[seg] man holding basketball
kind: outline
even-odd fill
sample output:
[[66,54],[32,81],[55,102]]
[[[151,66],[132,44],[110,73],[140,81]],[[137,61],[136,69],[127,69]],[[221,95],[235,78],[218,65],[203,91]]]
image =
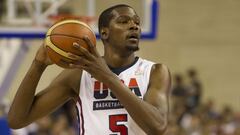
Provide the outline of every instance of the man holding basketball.
[[21,84],[19,88],[9,112],[8,121],[12,128],[21,128],[46,115],[53,111],[69,100],[74,99],[77,103],[79,118],[79,134],[84,135],[111,135],[115,134],[128,135],[142,135],[146,134],[153,135],[159,135],[163,134],[167,126],[169,106],[169,93],[171,82],[169,71],[165,65],[151,62],[135,56],[135,52],[139,49],[138,45],[141,31],[140,26],[140,20],[134,9],[126,5],[117,5],[106,10],[100,15],[99,22],[99,32],[104,45],[104,57],[100,56],[98,52],[89,39],[86,36],[84,39],[90,47],[90,52],[83,48],[77,43],[73,43],[73,47],[82,52],[84,56],[79,56],[69,53],[70,57],[77,59],[78,63],[71,63],[70,66],[74,69],[66,69],[56,77],[49,86],[39,93],[35,94],[36,88],[42,74],[48,65],[52,64],[47,55],[44,46],[40,47],[32,64]]

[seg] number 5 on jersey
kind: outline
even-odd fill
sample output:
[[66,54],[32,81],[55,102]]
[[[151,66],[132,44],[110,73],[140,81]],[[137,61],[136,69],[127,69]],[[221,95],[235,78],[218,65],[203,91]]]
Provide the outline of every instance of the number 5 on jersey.
[[118,122],[127,122],[127,114],[119,114],[117,115],[109,115],[109,127],[111,131],[116,133],[117,132],[121,134],[119,135],[128,135],[128,130],[127,126],[126,126],[123,124],[118,124]]

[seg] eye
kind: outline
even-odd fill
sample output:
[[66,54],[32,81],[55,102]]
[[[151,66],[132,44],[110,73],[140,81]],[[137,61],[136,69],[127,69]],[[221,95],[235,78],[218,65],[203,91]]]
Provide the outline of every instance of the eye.
[[124,24],[128,23],[129,21],[130,20],[126,18],[122,18],[118,20],[119,23]]
[[120,23],[125,24],[129,22],[126,20],[121,20]]
[[140,21],[135,21],[135,24],[140,25]]
[[117,22],[121,24],[125,24],[129,23],[130,18],[125,16],[122,16],[118,18],[117,21]]
[[140,18],[137,16],[135,16],[134,19],[135,24],[140,25],[141,23]]

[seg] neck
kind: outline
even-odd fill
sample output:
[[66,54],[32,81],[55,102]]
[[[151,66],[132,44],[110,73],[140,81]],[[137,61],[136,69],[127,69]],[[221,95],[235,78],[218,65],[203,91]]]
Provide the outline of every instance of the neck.
[[125,67],[131,64],[135,61],[135,53],[131,53],[128,55],[121,55],[112,51],[107,51],[105,48],[105,52],[103,57],[105,60],[108,66],[109,65],[111,67],[116,68]]

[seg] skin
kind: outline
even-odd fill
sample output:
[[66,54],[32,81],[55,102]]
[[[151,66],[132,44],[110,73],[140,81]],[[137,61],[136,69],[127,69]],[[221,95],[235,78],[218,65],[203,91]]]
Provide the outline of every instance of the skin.
[[122,83],[119,79],[108,67],[108,65],[112,67],[125,67],[134,62],[135,56],[135,51],[138,50],[138,46],[139,40],[134,40],[127,38],[133,33],[140,37],[140,22],[139,18],[133,9],[126,7],[116,8],[113,12],[114,16],[110,22],[109,27],[103,28],[101,32],[101,35],[104,45],[105,52],[103,58],[98,52],[86,36],[84,39],[90,47],[90,52],[81,47],[78,43],[74,43],[73,46],[74,47],[85,55],[82,57],[69,53],[69,56],[76,58],[79,62],[70,64],[73,69],[67,69],[63,71],[52,81],[50,85],[39,93],[35,94],[37,85],[42,74],[48,66],[52,64],[47,56],[45,48],[43,44],[38,51],[35,58],[32,63],[19,88],[14,99],[8,115],[8,120],[10,127],[16,129],[21,128],[42,117],[52,112],[66,102],[71,99],[75,100],[78,96],[80,91],[79,87],[81,79],[82,70],[85,70],[98,80],[102,82],[109,87],[109,88],[125,108],[138,125],[148,134],[155,135],[160,135],[165,132],[167,125],[169,105],[168,101],[171,82],[169,71],[165,65],[161,64],[155,64],[152,68],[148,89],[143,100],[140,99],[130,91],[128,87]]

